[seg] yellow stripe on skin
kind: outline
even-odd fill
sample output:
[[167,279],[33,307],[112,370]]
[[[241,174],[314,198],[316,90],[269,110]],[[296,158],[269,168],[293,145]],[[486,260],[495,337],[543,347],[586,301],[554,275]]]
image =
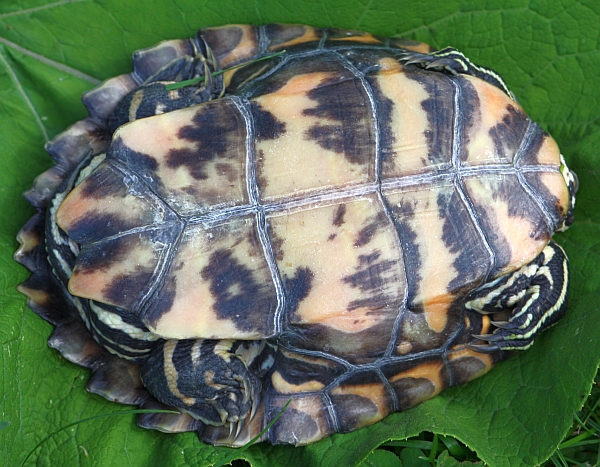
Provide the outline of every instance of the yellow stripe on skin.
[[320,391],[325,387],[322,383],[316,380],[310,380],[297,385],[287,382],[277,370],[271,375],[271,382],[274,389],[281,394],[294,394],[299,393]]
[[171,393],[187,405],[192,406],[196,403],[196,399],[191,397],[186,396],[179,391],[177,386],[179,374],[178,373],[173,362],[173,353],[177,344],[178,340],[166,340],[163,347],[164,363],[164,374],[167,385]]

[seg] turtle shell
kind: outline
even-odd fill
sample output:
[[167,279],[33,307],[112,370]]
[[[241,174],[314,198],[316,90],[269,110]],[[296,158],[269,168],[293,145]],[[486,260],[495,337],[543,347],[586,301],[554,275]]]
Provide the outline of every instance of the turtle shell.
[[[18,259],[34,272],[22,287],[35,311],[59,326],[50,342],[73,361],[97,369],[89,388],[112,399],[149,406],[159,405],[139,381],[139,366],[163,340],[215,339],[267,342],[271,349],[262,374],[262,393],[256,416],[233,435],[227,426],[209,426],[186,415],[144,416],[142,424],[170,431],[197,429],[206,442],[241,445],[267,425],[292,396],[291,405],[263,438],[275,443],[307,444],[338,431],[350,431],[375,422],[396,411],[407,409],[451,386],[462,384],[487,372],[506,352],[481,353],[472,348],[477,336],[494,330],[489,317],[464,309],[471,291],[534,260],[564,221],[570,202],[557,145],[503,89],[475,77],[430,70],[402,61],[408,51],[429,53],[428,45],[349,31],[317,29],[303,26],[268,25],[202,29],[194,40],[166,42],[134,55],[135,72],[108,81],[84,97],[91,117],[74,125],[47,146],[59,165],[40,177],[27,197],[41,212],[21,231]],[[223,73],[224,96],[207,102],[141,118],[131,106],[140,83],[158,82],[162,69],[201,50],[203,39],[223,70],[284,49],[284,54]],[[111,132],[111,120],[123,101],[134,119]],[[47,266],[43,244],[52,243]]]

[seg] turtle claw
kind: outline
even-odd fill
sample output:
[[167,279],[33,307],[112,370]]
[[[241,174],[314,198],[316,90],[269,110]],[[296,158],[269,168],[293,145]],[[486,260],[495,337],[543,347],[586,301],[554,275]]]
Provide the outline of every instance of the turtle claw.
[[507,321],[491,321],[491,324],[498,328],[506,330],[513,330],[519,328],[514,323]]
[[481,353],[492,353],[496,352],[501,349],[501,347],[497,345],[493,344],[470,344],[469,347],[475,351]]

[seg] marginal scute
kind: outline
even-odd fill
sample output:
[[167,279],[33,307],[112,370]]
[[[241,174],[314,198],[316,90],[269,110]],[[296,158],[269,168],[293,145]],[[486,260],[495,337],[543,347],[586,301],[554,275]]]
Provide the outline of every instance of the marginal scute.
[[334,406],[340,431],[344,432],[353,430],[370,425],[382,419],[389,414],[391,405],[385,386],[377,374],[369,372],[358,372],[329,391],[329,396]]
[[320,40],[323,36],[323,30],[314,28],[309,26],[299,25],[275,24],[271,24],[264,27],[269,42],[268,51],[275,51],[283,50],[287,47],[297,46],[301,44],[307,43]]
[[[333,433],[334,431],[329,415],[327,405],[320,394],[304,394],[292,397],[290,403],[273,426],[269,432],[270,439],[275,440],[279,443],[284,444],[302,445],[309,444]],[[283,408],[290,398],[287,394],[270,397],[269,406],[269,419],[274,418]]]
[[138,83],[142,83],[157,72],[163,67],[179,57],[190,56],[194,56],[195,52],[190,40],[170,40],[163,41],[156,45],[145,49],[138,50],[133,54],[132,59],[134,71],[133,75]]
[[259,45],[257,27],[249,25],[228,25],[228,26],[212,28],[204,28],[199,31],[198,35],[204,38],[215,54],[223,69],[228,68],[248,59],[257,54]]
[[139,85],[131,75],[122,75],[109,79],[102,83],[102,85],[87,92],[82,96],[83,103],[86,107],[91,118],[98,122],[105,122],[110,116],[120,100]]
[[481,376],[489,371],[495,362],[493,356],[481,353],[468,348],[460,348],[448,352],[449,369],[452,375],[452,384],[457,386],[465,384],[470,381]]

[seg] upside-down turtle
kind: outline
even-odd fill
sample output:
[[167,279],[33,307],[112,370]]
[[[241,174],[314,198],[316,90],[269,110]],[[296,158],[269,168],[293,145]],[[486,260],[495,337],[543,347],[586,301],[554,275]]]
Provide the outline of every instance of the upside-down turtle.
[[202,439],[215,444],[239,445],[254,437],[292,400],[263,438],[273,443],[307,444],[336,432],[353,431],[432,397],[448,386],[461,385],[479,376],[517,349],[524,349],[565,313],[569,266],[564,252],[550,237],[572,223],[577,180],[564,161],[554,140],[527,117],[497,73],[475,65],[453,48],[434,51],[425,44],[345,30],[274,24],[260,27],[239,25],[203,29],[191,40],[168,41],[134,54],[134,72],[108,80],[83,96],[90,115],[46,145],[58,164],[40,176],[26,198],[40,211],[20,232],[21,247],[15,257],[33,273],[21,287],[35,311],[58,327],[49,342],[67,358],[93,370],[88,389],[111,399],[147,407],[170,406],[183,415],[143,415],[140,424],[168,431],[198,430]]

